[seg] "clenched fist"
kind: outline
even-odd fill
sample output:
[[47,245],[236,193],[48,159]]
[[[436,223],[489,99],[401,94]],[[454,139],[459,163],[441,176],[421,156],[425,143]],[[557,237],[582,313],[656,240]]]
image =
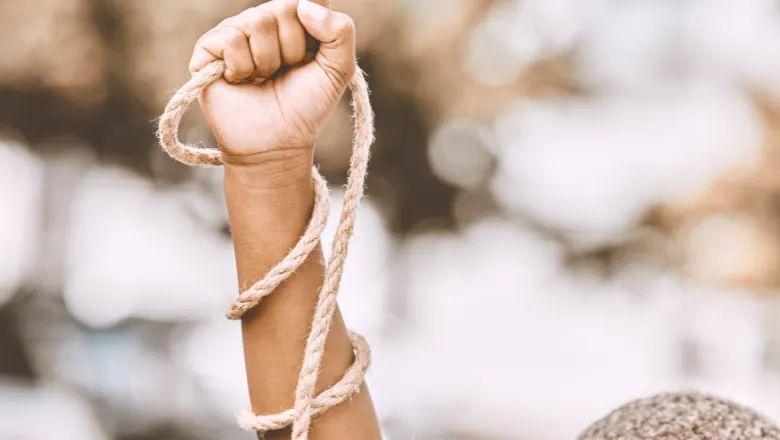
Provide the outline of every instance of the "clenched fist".
[[200,98],[201,107],[218,142],[226,164],[252,164],[265,162],[269,152],[282,152],[286,155],[310,155],[317,136],[347,87],[355,72],[356,64],[354,23],[348,15],[328,10],[326,0],[272,0],[227,19],[201,37],[197,43],[190,64],[190,70],[193,74],[215,60],[224,60],[227,69],[223,77],[205,89]]

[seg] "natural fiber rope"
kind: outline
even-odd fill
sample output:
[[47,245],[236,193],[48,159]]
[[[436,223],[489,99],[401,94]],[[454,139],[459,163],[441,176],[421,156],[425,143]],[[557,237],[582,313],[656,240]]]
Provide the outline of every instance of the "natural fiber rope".
[[[359,391],[370,363],[370,350],[364,339],[356,333],[349,331],[355,354],[355,361],[338,383],[318,396],[315,391],[327,339],[337,304],[336,299],[353,230],[358,206],[362,198],[370,148],[374,140],[373,115],[369,99],[369,90],[362,71],[358,67],[350,84],[354,121],[354,135],[353,150],[340,221],[334,238],[332,250],[307,341],[295,397],[294,408],[278,414],[257,416],[247,410],[239,415],[239,423],[242,428],[262,432],[280,429],[292,425],[292,440],[307,440],[312,417],[338,404]],[[288,255],[261,280],[240,295],[227,312],[228,319],[239,319],[293,273],[306,259],[319,242],[320,236],[325,227],[330,206],[327,185],[315,168],[313,174],[315,199],[312,217],[302,237]],[[223,61],[214,61],[194,75],[171,99],[159,121],[158,137],[163,148],[171,157],[187,165],[206,166],[218,166],[223,164],[219,151],[182,144],[178,138],[178,129],[183,115],[188,107],[208,85],[222,77],[226,67]]]

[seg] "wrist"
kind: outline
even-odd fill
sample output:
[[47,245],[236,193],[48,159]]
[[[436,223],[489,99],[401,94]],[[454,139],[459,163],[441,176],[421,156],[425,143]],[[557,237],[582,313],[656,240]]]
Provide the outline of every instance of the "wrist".
[[[237,163],[224,156],[224,188],[233,242],[238,255],[250,255],[259,274],[263,274],[282,259],[303,233],[310,219],[314,198],[311,155],[292,155],[282,152],[264,153],[262,162]],[[241,283],[247,287],[260,278],[240,272]]]
[[305,148],[289,148],[264,151],[250,154],[235,155],[222,151],[226,181],[230,180],[233,185],[258,190],[277,190],[310,184],[312,177],[313,158],[311,149]]

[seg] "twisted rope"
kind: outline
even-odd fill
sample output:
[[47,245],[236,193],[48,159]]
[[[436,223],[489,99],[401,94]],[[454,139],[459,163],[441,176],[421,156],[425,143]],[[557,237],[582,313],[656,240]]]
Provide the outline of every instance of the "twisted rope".
[[[328,261],[323,285],[320,291],[304,353],[304,357],[295,394],[294,408],[277,414],[258,416],[247,410],[239,414],[239,425],[244,429],[262,432],[281,429],[292,425],[292,440],[307,440],[313,416],[339,404],[359,391],[370,363],[370,350],[365,340],[358,333],[349,332],[355,354],[354,362],[337,384],[315,397],[315,391],[327,339],[337,304],[336,299],[350,240],[354,230],[357,208],[362,198],[370,148],[374,140],[373,113],[370,105],[368,87],[362,70],[358,68],[349,86],[351,90],[354,122],[353,152],[340,220],[333,242],[333,249]],[[318,243],[326,224],[330,205],[327,185],[315,168],[313,174],[315,199],[312,217],[302,237],[286,257],[269,271],[265,277],[240,295],[229,308],[226,316],[230,319],[239,319],[249,310],[255,307],[283,281],[298,269]],[[183,144],[178,140],[178,130],[183,114],[204,88],[221,77],[227,69],[223,61],[215,61],[193,76],[171,99],[159,121],[158,135],[162,147],[171,157],[185,164],[195,166],[221,166],[223,162],[219,151]]]

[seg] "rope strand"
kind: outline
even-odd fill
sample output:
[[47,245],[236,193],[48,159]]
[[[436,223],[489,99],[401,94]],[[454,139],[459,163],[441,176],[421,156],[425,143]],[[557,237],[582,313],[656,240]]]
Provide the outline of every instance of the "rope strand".
[[[313,416],[339,404],[359,391],[370,363],[370,349],[364,338],[353,331],[349,332],[355,354],[355,361],[337,384],[315,397],[317,382],[327,339],[337,304],[336,300],[351,237],[354,231],[357,209],[363,196],[370,148],[374,140],[373,113],[369,99],[369,90],[362,70],[358,67],[350,84],[354,123],[354,138],[347,185],[340,220],[333,242],[333,249],[328,261],[324,281],[320,291],[305,349],[295,396],[294,408],[277,414],[257,416],[250,411],[243,411],[238,418],[239,425],[244,429],[262,432],[281,429],[292,425],[292,440],[307,440]],[[315,168],[313,172],[315,199],[312,217],[302,237],[288,255],[268,272],[264,278],[239,295],[227,312],[228,319],[240,319],[246,312],[255,307],[281,283],[295,272],[318,244],[330,210],[330,200],[326,183]],[[171,99],[159,121],[158,135],[162,148],[174,159],[191,166],[221,166],[223,162],[219,151],[183,144],[178,138],[179,125],[186,110],[205,88],[224,74],[226,67],[224,61],[215,61],[193,76]]]

